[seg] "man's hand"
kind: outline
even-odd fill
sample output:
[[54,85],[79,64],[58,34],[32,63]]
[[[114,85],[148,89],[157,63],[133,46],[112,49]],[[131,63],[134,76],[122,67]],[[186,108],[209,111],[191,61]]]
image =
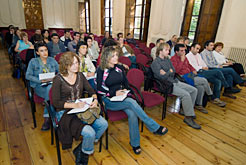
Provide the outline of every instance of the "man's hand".
[[161,68],[160,73],[161,75],[165,75],[167,73],[162,69]]
[[202,67],[203,70],[208,70],[208,67]]
[[171,74],[173,71],[171,68],[170,70]]
[[197,71],[193,71],[193,74],[197,75]]

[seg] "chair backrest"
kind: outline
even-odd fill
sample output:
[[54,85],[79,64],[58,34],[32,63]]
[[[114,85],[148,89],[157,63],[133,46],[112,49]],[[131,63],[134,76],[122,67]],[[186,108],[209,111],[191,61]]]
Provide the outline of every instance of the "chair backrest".
[[135,54],[140,54],[142,52],[137,48],[132,48]]
[[60,59],[60,58],[63,53],[60,53],[55,56],[55,60],[56,60],[58,64]]
[[149,46],[151,49],[156,46],[155,45],[154,43],[150,43]]
[[129,83],[133,85],[139,90],[140,90],[141,86],[144,81],[144,74],[141,70],[137,69],[130,69],[127,74],[127,78]]
[[26,61],[26,54],[28,49],[24,49],[26,50],[22,50],[19,54],[20,58],[24,61]]
[[119,58],[119,62],[121,62],[123,64],[127,65],[129,68],[131,66],[131,62],[129,58],[127,57],[122,56]]
[[142,64],[143,66],[147,66],[146,65],[148,62],[149,61],[147,56],[142,54],[138,54],[136,57],[136,63]]

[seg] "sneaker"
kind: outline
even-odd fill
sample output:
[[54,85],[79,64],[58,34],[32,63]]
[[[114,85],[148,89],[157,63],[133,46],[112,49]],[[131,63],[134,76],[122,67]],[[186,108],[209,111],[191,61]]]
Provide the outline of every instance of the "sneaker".
[[218,105],[220,107],[225,107],[226,105],[226,103],[222,101],[218,98],[215,99],[210,101],[213,102],[211,103]]
[[223,95],[223,96],[228,97],[232,99],[236,99],[236,96],[233,96],[232,94],[224,92]]
[[195,129],[201,129],[201,126],[194,121],[193,118],[189,118],[185,117],[183,121],[189,126]]
[[[183,109],[181,108],[179,112],[180,115],[185,116]],[[191,117],[194,119],[196,119],[196,115]]]
[[205,114],[208,114],[208,112],[203,106],[199,105],[195,105],[195,107],[194,108]]

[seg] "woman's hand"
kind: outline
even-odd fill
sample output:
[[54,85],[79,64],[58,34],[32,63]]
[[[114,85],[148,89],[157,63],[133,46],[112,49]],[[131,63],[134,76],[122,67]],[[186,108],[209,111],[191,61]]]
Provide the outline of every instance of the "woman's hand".
[[97,107],[98,103],[97,99],[96,99],[91,103],[90,108],[92,108]]
[[87,77],[92,77],[96,74],[94,72],[87,72]]
[[116,96],[119,96],[124,94],[125,92],[125,90],[117,90],[116,92]]

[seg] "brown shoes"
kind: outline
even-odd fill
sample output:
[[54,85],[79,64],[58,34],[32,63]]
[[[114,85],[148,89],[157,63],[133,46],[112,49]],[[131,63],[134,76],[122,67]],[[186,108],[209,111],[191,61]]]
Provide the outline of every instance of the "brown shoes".
[[195,105],[195,107],[194,108],[205,114],[208,114],[208,112],[203,106],[199,105]]
[[210,101],[214,104],[215,104],[220,107],[225,107],[226,105],[226,103],[222,101],[218,98],[215,99]]

